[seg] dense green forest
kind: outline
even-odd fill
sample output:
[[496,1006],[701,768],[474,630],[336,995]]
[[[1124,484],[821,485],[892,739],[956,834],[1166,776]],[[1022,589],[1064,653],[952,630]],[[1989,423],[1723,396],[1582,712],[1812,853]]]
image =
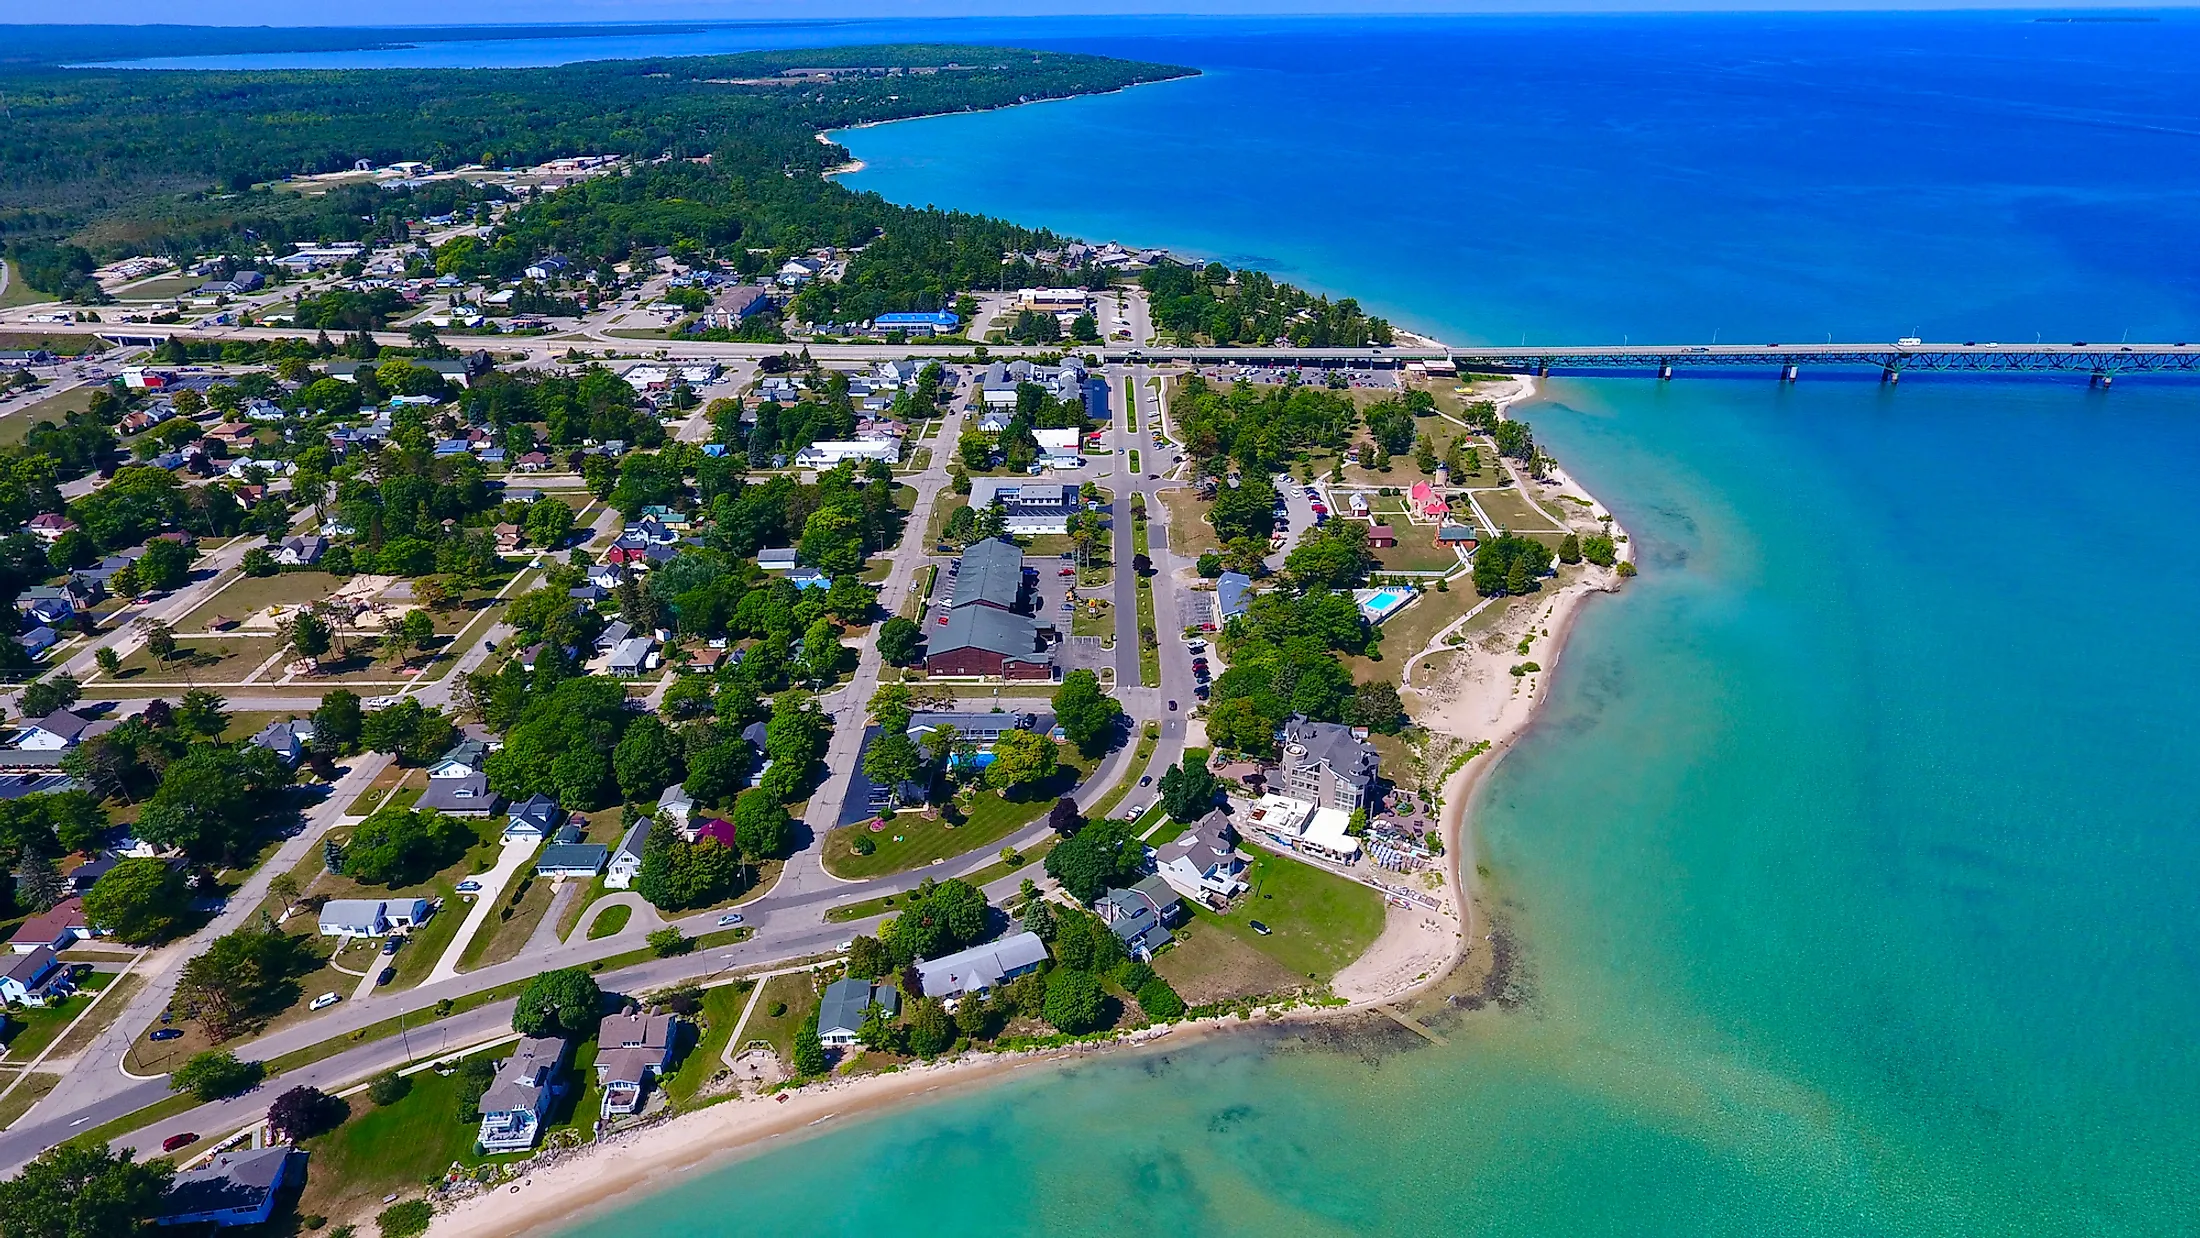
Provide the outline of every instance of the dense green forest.
[[[1192,70],[1091,56],[962,46],[911,45],[597,62],[518,70],[206,71],[74,70],[34,65],[0,68],[0,90],[12,122],[0,128],[0,235],[21,248],[71,239],[102,257],[132,251],[216,247],[223,238],[249,235],[270,241],[321,234],[322,201],[267,186],[293,174],[346,170],[358,160],[521,166],[572,154],[711,159],[710,172],[729,181],[769,178],[809,181],[849,157],[843,148],[815,140],[821,130],[859,123],[1090,93],[1187,75]],[[743,84],[799,67],[881,70],[789,84]]]

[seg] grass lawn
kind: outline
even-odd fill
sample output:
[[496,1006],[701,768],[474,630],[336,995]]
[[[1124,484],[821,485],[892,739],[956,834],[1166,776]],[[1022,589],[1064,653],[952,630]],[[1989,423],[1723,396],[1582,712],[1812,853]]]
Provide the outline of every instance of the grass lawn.
[[1202,553],[1221,550],[1220,542],[1212,525],[1206,519],[1208,504],[1200,499],[1195,491],[1186,487],[1175,487],[1161,493],[1160,500],[1165,509],[1171,547],[1179,556],[1195,558]]
[[1395,546],[1377,549],[1373,552],[1380,566],[1378,571],[1450,571],[1462,567],[1453,549],[1433,545],[1434,530],[1427,526],[1394,526],[1399,542]]
[[392,761],[345,810],[346,815],[362,816],[371,814],[397,785],[410,774],[416,783],[424,780],[424,771],[410,771]]
[[1043,816],[1060,796],[1068,793],[1090,769],[1065,757],[1054,776],[1010,801],[994,790],[981,789],[972,796],[963,810],[967,818],[959,825],[950,824],[945,813],[937,821],[916,813],[897,814],[885,830],[869,835],[878,847],[872,855],[857,855],[852,846],[857,833],[868,828],[862,824],[834,830],[826,839],[825,866],[836,876],[859,879],[906,871],[993,846]]
[[[1158,686],[1161,682],[1158,648],[1158,630],[1156,626],[1154,597],[1150,581],[1141,579],[1136,590],[1138,613],[1139,658],[1141,683]],[[1154,633],[1154,640],[1145,639],[1148,632]]]
[[251,577],[238,572],[213,596],[174,625],[179,633],[207,632],[209,621],[218,616],[241,621],[276,604],[309,604],[327,599],[341,583],[337,577],[321,572],[292,572],[263,577]]
[[618,904],[607,909],[590,924],[587,934],[589,941],[612,936],[623,930],[631,919],[633,909],[625,904]]
[[94,386],[81,386],[40,400],[0,418],[0,446],[21,443],[34,425],[40,421],[63,422],[69,413],[87,411],[93,393],[101,388]]
[[[10,1126],[53,1090],[61,1075],[40,1071],[29,1073],[0,1103],[0,1130]],[[10,1078],[4,1082],[15,1082]]]
[[[791,1064],[794,1036],[811,1009],[817,1006],[822,989],[811,973],[804,971],[770,977],[746,1028],[742,1031],[742,1045],[761,1040],[770,1043],[783,1062]],[[779,1015],[772,1014],[775,1004],[785,1006]]]
[[83,1012],[91,1000],[90,994],[108,986],[115,978],[112,973],[95,972],[80,982],[80,995],[46,1008],[24,1007],[7,1011],[5,1032],[6,1060],[15,1063],[27,1063],[58,1037],[67,1026]]
[[[1363,953],[1381,932],[1385,913],[1381,896],[1369,888],[1301,862],[1247,846],[1251,862],[1245,876],[1251,888],[1224,913],[1216,914],[1188,903],[1202,928],[1211,925],[1275,961],[1297,980],[1324,982]],[[1250,929],[1251,920],[1260,920],[1272,930],[1267,936]]]
[[955,511],[969,506],[969,496],[955,493],[951,490],[945,490],[935,499],[933,509],[927,526],[925,546],[930,547],[938,543]]
[[1072,614],[1071,634],[1075,636],[1095,636],[1111,640],[1116,636],[1116,624],[1114,610],[1107,598],[1090,599],[1098,603],[1097,611],[1082,603]]
[[[1054,847],[1059,840],[1051,836],[1022,853],[1022,863],[1014,865],[998,860],[964,879],[980,887],[1038,864]],[[825,914],[825,921],[833,923],[846,922],[897,911],[906,894],[890,894],[830,908]]]
[[1523,534],[1554,533],[1553,543],[1568,530],[1562,523],[1553,521],[1537,511],[1517,489],[1477,491],[1473,497],[1484,511],[1506,531]]
[[[164,665],[143,645],[122,660],[119,674],[110,682],[119,689],[127,690],[135,679],[161,683],[189,682],[205,686],[233,686],[243,683],[256,669],[283,652],[287,643],[281,636],[232,634],[200,638],[179,638],[175,657]],[[271,684],[280,675],[279,663],[261,678]]]
[[[440,1176],[455,1161],[472,1166],[483,1160],[473,1152],[479,1124],[458,1121],[457,1076],[443,1077],[430,1070],[410,1076],[412,1087],[408,1095],[394,1104],[377,1108],[363,1093],[348,1098],[352,1117],[332,1131],[303,1142],[310,1154],[305,1189],[297,1204],[301,1215],[326,1215],[337,1223],[365,1221],[384,1206],[380,1200],[392,1191],[412,1198],[427,1180]],[[495,1056],[509,1055],[509,1046],[490,1051]]]
[[144,982],[142,975],[133,973],[121,977],[108,987],[107,995],[84,1020],[66,1033],[54,1047],[56,1056],[79,1053],[119,1017]]
[[507,961],[516,956],[525,945],[549,909],[554,893],[554,880],[534,875],[531,869],[523,867],[504,899],[503,905],[482,924],[461,954],[459,968],[462,972]]
[[600,875],[591,881],[589,888],[570,902],[560,911],[557,932],[560,942],[569,939],[575,928],[585,916],[589,908],[607,892]]
[[706,990],[696,1021],[700,1030],[696,1041],[680,1058],[673,1071],[661,1079],[661,1086],[677,1108],[686,1108],[704,1085],[723,1069],[721,1055],[754,989],[754,982],[742,981]]

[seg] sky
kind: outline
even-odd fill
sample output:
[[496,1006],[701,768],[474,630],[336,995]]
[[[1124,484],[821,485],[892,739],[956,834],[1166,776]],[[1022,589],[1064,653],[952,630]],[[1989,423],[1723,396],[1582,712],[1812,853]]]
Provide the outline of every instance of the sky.
[[[1884,0],[1382,0],[1361,6],[1336,0],[463,0],[380,0],[369,8],[283,0],[108,0],[91,11],[71,10],[64,19],[73,23],[313,26],[368,26],[690,20],[731,20],[878,17],[906,19],[965,16],[1129,14],[1259,14],[1658,11],[1930,10],[2073,8],[2046,0],[1938,0],[1920,5]],[[63,16],[42,0],[0,0],[0,23],[37,23]]]

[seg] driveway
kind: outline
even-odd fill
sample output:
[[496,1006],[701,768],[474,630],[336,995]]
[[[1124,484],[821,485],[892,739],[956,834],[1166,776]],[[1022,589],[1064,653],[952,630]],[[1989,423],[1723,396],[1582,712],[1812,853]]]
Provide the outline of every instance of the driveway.
[[460,959],[473,935],[503,902],[505,890],[512,876],[533,858],[539,844],[528,840],[508,840],[502,844],[496,865],[488,872],[477,877],[484,889],[476,897],[457,935],[421,985],[433,984],[456,976]]

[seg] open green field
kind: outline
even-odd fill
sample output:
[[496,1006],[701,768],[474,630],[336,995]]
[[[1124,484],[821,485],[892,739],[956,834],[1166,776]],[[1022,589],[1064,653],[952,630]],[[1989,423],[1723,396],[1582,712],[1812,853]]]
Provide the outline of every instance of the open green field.
[[1399,543],[1392,547],[1376,549],[1374,553],[1380,566],[1377,571],[1449,571],[1462,568],[1457,555],[1451,548],[1438,546],[1433,543],[1435,529],[1431,526],[1393,525]]
[[63,422],[69,413],[86,411],[97,387],[81,386],[38,400],[0,418],[0,446],[20,444],[38,421]]
[[277,604],[304,605],[323,601],[331,595],[341,582],[337,577],[321,572],[292,572],[254,578],[237,571],[218,592],[174,625],[178,633],[199,633],[210,631],[210,622],[217,617],[241,621]]
[[1474,494],[1475,502],[1506,531],[1531,535],[1550,533],[1562,536],[1567,530],[1562,522],[1553,520],[1541,513],[1524,498],[1516,487],[1507,489],[1478,491]]
[[[120,691],[129,691],[134,681],[157,683],[189,682],[200,686],[239,685],[270,659],[285,651],[288,642],[280,636],[244,635],[219,635],[207,638],[178,638],[175,655],[165,665],[143,645],[121,660],[119,675],[109,682]],[[280,661],[260,678],[271,684],[281,673]]]
[[[818,1005],[823,987],[811,972],[794,972],[771,977],[748,1024],[741,1032],[742,1045],[757,1041],[769,1042],[783,1062],[792,1063],[794,1036],[811,1010]],[[772,1012],[775,1004],[784,1004],[784,1010],[775,1016]]]
[[[1301,862],[1249,846],[1244,849],[1251,860],[1245,878],[1251,889],[1221,914],[1187,903],[1201,926],[1212,925],[1264,955],[1304,982],[1321,983],[1361,955],[1381,932],[1385,914],[1382,897],[1372,889]],[[1272,931],[1263,936],[1249,926],[1256,919]]]
[[[410,1094],[392,1105],[377,1107],[364,1093],[348,1098],[351,1116],[334,1130],[303,1142],[310,1155],[305,1189],[297,1204],[301,1215],[324,1215],[339,1223],[363,1223],[383,1207],[382,1197],[393,1192],[414,1198],[424,1182],[444,1172],[454,1161],[470,1166],[486,1160],[473,1152],[479,1124],[458,1121],[457,1076],[442,1076],[431,1070],[412,1075]],[[508,1056],[509,1046],[490,1051],[493,1056]]]
[[750,981],[740,981],[706,990],[697,1016],[694,1042],[681,1056],[672,1072],[661,1080],[661,1086],[676,1108],[688,1108],[701,1088],[723,1069],[722,1054],[755,985]]
[[977,791],[962,807],[967,819],[951,825],[948,812],[935,821],[916,813],[901,813],[890,819],[885,830],[870,834],[878,849],[869,856],[854,853],[853,839],[868,827],[861,824],[834,830],[826,841],[825,863],[830,873],[844,878],[860,879],[907,871],[991,847],[1044,816],[1060,796],[1069,793],[1091,768],[1065,755],[1054,777],[1020,791],[1017,799],[1008,799],[988,788]]
[[71,1022],[81,1015],[92,1001],[92,995],[107,987],[116,978],[112,973],[96,972],[79,982],[79,994],[55,1005],[42,1008],[25,1006],[7,1011],[5,1031],[0,1033],[5,1039],[5,1059],[11,1063],[27,1063],[58,1038]]

